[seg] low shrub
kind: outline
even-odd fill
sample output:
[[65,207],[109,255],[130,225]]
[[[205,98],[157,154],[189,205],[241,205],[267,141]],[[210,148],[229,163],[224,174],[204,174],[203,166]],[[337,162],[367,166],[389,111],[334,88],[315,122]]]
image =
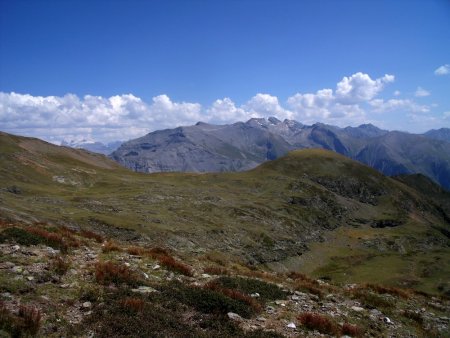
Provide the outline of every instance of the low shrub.
[[306,327],[311,330],[316,330],[323,334],[338,335],[340,331],[338,325],[330,318],[317,313],[310,312],[306,312],[301,314],[298,318],[302,325]]
[[122,250],[120,246],[115,242],[111,240],[107,241],[102,245],[102,252],[105,253],[116,251],[117,252],[121,252]]
[[92,231],[83,229],[83,230],[80,231],[80,235],[85,238],[89,239],[93,239],[98,243],[102,243],[104,239],[103,238],[101,235],[96,233]]
[[67,272],[71,265],[71,263],[69,259],[58,256],[59,257],[53,258],[50,262],[50,269],[59,275],[63,275]]
[[105,262],[98,262],[95,267],[95,277],[98,283],[105,285],[112,284],[118,285],[123,283],[134,286],[138,284],[139,279],[135,273],[130,269],[127,266],[109,261]]
[[359,300],[365,307],[370,308],[382,308],[386,310],[391,309],[395,307],[395,303],[391,300],[374,293],[370,292],[369,290],[359,289],[355,289],[351,291],[351,296]]
[[9,242],[14,242],[18,244],[27,246],[32,245],[37,245],[45,242],[44,241],[43,238],[24,230],[23,228],[14,227],[10,227],[3,230],[0,234],[0,243]]
[[122,302],[123,307],[127,310],[130,310],[134,312],[139,312],[143,311],[145,303],[142,299],[134,297],[127,297],[129,298],[125,298]]
[[353,325],[348,323],[344,323],[341,329],[341,335],[344,335],[354,337],[362,337],[363,335],[363,330],[356,325]]
[[250,318],[254,313],[254,309],[247,303],[245,301],[231,298],[218,291],[206,288],[186,286],[178,282],[174,282],[162,290],[162,294],[166,297],[176,301],[190,306],[203,313],[209,314],[224,315],[230,312],[238,313],[240,315],[246,318]]
[[408,318],[409,319],[413,320],[418,323],[421,324],[423,324],[424,320],[423,316],[418,312],[413,311],[409,310],[408,310],[403,313],[404,317]]
[[193,276],[192,268],[185,264],[175,260],[172,256],[166,255],[162,255],[158,257],[159,262],[164,266],[170,270],[180,273],[187,276]]
[[259,280],[250,278],[236,277],[222,276],[215,280],[215,282],[222,287],[230,289],[234,289],[249,295],[253,293],[257,293],[261,296],[257,299],[263,302],[284,298],[286,294],[281,288],[274,284]]
[[262,305],[255,300],[255,299],[250,296],[243,293],[237,290],[222,287],[217,281],[211,281],[204,286],[205,288],[219,292],[230,298],[240,301],[245,303],[253,309],[254,313],[260,313],[262,310]]
[[128,247],[127,250],[128,254],[138,256],[142,256],[146,254],[146,250],[144,248],[136,246],[130,246],[132,247]]
[[35,308],[34,306],[20,305],[19,310],[18,316],[21,320],[22,330],[26,333],[30,335],[34,336],[38,333],[40,326],[41,317],[41,313],[39,309]]
[[157,258],[161,256],[170,256],[170,254],[168,250],[164,248],[158,247],[153,247],[155,248],[146,249],[146,255],[156,259]]
[[324,295],[324,291],[321,288],[319,283],[306,280],[299,280],[295,282],[294,286],[295,290],[300,291],[308,292],[315,295],[319,296],[321,299]]
[[[63,235],[51,232],[50,232],[42,228],[33,226],[34,227],[29,227],[25,229],[28,232],[35,235],[40,237],[44,240],[44,244],[45,244],[55,249],[57,249],[64,253],[68,252],[69,244],[63,239]],[[75,242],[70,244],[72,244],[72,246],[79,246],[79,242],[78,245]]]
[[43,244],[59,250],[64,253],[67,252],[69,247],[79,247],[80,243],[67,228],[63,228],[60,233],[51,232],[41,227],[36,226],[24,227],[26,228],[13,227],[7,228],[0,233],[0,242],[12,241],[21,245],[34,245]]
[[205,267],[204,269],[204,273],[210,274],[213,275],[229,275],[230,273],[227,269],[219,267],[214,267],[210,266],[212,267]]
[[295,281],[294,288],[299,291],[303,291],[311,293],[316,295],[322,298],[326,292],[331,292],[335,291],[335,287],[330,285],[326,285],[321,284],[317,281],[301,273],[295,272],[290,272],[287,276]]
[[13,314],[4,304],[0,302],[0,332],[4,331],[10,334],[11,337],[23,337],[36,336],[40,329],[41,315],[40,310],[39,310],[33,306],[21,305],[19,306],[19,310],[17,315]]
[[401,298],[408,299],[410,296],[410,291],[395,287],[389,287],[383,286],[376,284],[366,284],[365,287],[372,290],[377,293],[380,294],[388,294],[401,297]]

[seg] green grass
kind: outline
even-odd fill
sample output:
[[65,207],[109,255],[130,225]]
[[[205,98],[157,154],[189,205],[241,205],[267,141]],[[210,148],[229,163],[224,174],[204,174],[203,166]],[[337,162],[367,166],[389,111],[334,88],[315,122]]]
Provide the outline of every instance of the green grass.
[[[109,237],[130,240],[146,240],[151,244],[172,243],[173,247],[187,255],[199,250],[225,252],[248,263],[311,273],[315,276],[330,275],[339,282],[377,278],[377,282],[401,283],[401,275],[407,272],[407,277],[419,281],[414,287],[430,290],[436,290],[447,270],[441,269],[426,276],[422,268],[413,268],[421,258],[417,252],[409,256],[390,250],[375,258],[380,252],[363,246],[360,237],[372,240],[378,236],[383,241],[390,241],[394,237],[407,238],[407,252],[412,250],[432,225],[447,227],[436,211],[426,212],[424,217],[414,210],[405,213],[402,203],[411,199],[426,199],[422,195],[398,182],[383,176],[369,167],[361,165],[342,156],[322,150],[295,151],[284,158],[269,162],[253,170],[241,173],[199,174],[166,173],[147,175],[122,169],[104,157],[84,155],[69,149],[55,149],[50,145],[43,146],[37,141],[27,141],[26,147],[21,145],[22,139],[2,137],[0,142],[7,147],[0,165],[0,188],[15,185],[23,191],[19,196],[0,189],[0,197],[3,207],[0,216],[7,218],[39,219],[56,224],[67,223],[94,228]],[[357,195],[359,184],[385,191],[384,195],[377,196],[377,205],[361,202]],[[449,259],[448,239],[435,242],[422,252],[433,252],[444,261]],[[402,220],[404,224],[396,228],[372,229],[369,224],[382,219]],[[77,185],[59,183],[53,180],[53,176],[61,176]],[[346,189],[328,187],[337,177]],[[355,264],[353,257],[366,257],[368,261]],[[348,190],[344,183],[349,179],[355,182]],[[385,274],[375,274],[370,271],[384,268]],[[323,244],[322,238],[327,238],[327,245]],[[383,268],[383,261],[389,265]]]

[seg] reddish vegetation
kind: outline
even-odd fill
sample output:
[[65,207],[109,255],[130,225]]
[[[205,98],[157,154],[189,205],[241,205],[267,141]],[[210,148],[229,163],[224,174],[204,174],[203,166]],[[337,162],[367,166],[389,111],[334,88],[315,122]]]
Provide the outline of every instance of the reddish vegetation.
[[137,283],[138,279],[134,272],[126,266],[108,261],[106,262],[98,262],[95,267],[95,275],[97,282],[104,285],[111,284],[119,284],[123,283],[133,285]]
[[329,318],[325,316],[315,313],[310,312],[306,312],[299,315],[298,319],[303,325],[309,329],[313,330],[317,330],[322,333],[336,335],[339,333],[339,329],[336,323]]
[[165,267],[169,269],[187,276],[191,276],[192,278],[193,274],[192,269],[187,265],[177,261],[171,256],[167,255],[160,255],[160,256],[156,258],[159,260],[160,264],[164,265]]
[[251,297],[243,293],[233,289],[225,288],[219,285],[220,284],[216,281],[212,281],[208,283],[204,286],[204,287],[211,290],[219,292],[228,297],[240,301],[244,302],[252,308],[254,312],[258,313],[262,311],[262,307],[261,304]]
[[103,244],[102,248],[102,252],[106,253],[114,251],[118,251],[118,252],[122,251],[121,247],[118,244],[111,240],[108,241]]
[[410,292],[407,292],[409,291],[404,289],[393,287],[387,287],[376,284],[366,284],[366,286],[365,287],[370,289],[380,294],[389,294],[401,297],[406,299],[410,297]]
[[18,315],[14,315],[1,301],[0,304],[0,329],[5,329],[10,332],[11,332],[13,337],[23,337],[34,336],[38,333],[40,326],[41,317],[41,313],[38,309],[33,306],[21,305],[19,307]]
[[230,273],[227,269],[218,267],[205,267],[204,270],[205,273],[215,275],[229,275]]
[[104,239],[103,238],[102,236],[92,231],[86,230],[81,230],[80,233],[81,236],[88,239],[93,239],[98,243],[102,243]]
[[40,328],[41,312],[36,308],[34,306],[20,305],[19,310],[19,316],[22,320],[23,328],[23,330],[31,335],[36,335]]
[[353,325],[348,323],[344,323],[341,330],[341,334],[343,335],[347,335],[353,337],[362,337],[363,333],[362,331],[357,325]]
[[303,274],[296,272],[292,272],[288,274],[288,277],[294,279],[295,281],[295,288],[298,290],[306,290],[311,293],[319,296],[322,297],[324,293],[324,290],[328,291],[332,291],[333,289],[334,288],[328,285],[322,285],[317,281],[310,278]]
[[[26,231],[35,235],[43,238],[52,246],[54,246],[58,248],[63,252],[67,252],[69,245],[63,238],[64,237],[60,234],[49,232],[43,228],[37,227],[29,227],[25,228]],[[78,246],[80,245],[75,242],[71,243],[74,247]]]
[[135,312],[139,312],[143,311],[145,303],[142,299],[130,297],[122,301],[122,305],[127,309],[131,310]]
[[158,247],[153,247],[155,248],[147,249],[145,253],[154,258],[158,258],[160,256],[169,256],[170,254],[168,250],[164,248]]
[[132,246],[127,248],[127,251],[130,255],[141,256],[145,255],[146,251],[145,249],[137,246]]

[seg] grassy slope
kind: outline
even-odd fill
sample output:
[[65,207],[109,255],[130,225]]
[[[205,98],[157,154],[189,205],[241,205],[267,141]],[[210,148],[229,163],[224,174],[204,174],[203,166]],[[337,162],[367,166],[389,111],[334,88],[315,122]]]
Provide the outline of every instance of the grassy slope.
[[[374,170],[337,154],[322,150],[307,150],[291,152],[286,158],[266,163],[249,172],[218,174],[189,174],[165,173],[148,175],[131,172],[120,167],[103,156],[51,145],[41,141],[0,134],[0,215],[32,221],[44,220],[59,224],[71,224],[84,228],[93,227],[110,235],[124,239],[145,241],[174,248],[187,255],[220,252],[253,264],[265,264],[276,269],[290,268],[311,273],[317,276],[326,276],[340,282],[348,282],[370,280],[412,286],[436,293],[438,286],[445,292],[445,278],[450,272],[443,262],[450,256],[447,238],[431,225],[448,229],[448,225],[419,192],[397,181],[385,177]],[[378,219],[400,221],[403,225],[393,228],[375,229],[369,226]],[[16,185],[22,193],[14,194],[6,190]]]

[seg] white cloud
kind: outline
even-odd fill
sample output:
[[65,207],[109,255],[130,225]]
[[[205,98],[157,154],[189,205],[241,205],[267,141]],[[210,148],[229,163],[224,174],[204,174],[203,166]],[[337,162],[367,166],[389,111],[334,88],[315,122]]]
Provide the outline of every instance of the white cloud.
[[[327,88],[318,90],[314,93],[297,93],[288,98],[285,104],[281,104],[278,97],[265,93],[258,93],[242,105],[237,105],[228,97],[215,100],[211,105],[204,107],[198,103],[172,101],[170,97],[164,94],[153,97],[149,103],[131,94],[116,95],[108,98],[99,96],[87,95],[81,98],[73,94],[67,94],[63,96],[33,96],[28,94],[6,93],[0,92],[0,129],[21,135],[39,137],[58,144],[62,140],[78,140],[82,139],[105,142],[135,138],[155,130],[193,124],[199,121],[214,123],[232,123],[238,121],[245,121],[253,117],[264,117],[275,116],[281,119],[294,119],[306,124],[321,122],[342,126],[359,124],[369,122],[368,115],[376,113],[426,114],[431,111],[433,105],[421,105],[410,99],[394,99],[386,100],[377,97],[388,83],[394,81],[394,75],[387,75],[373,79],[368,74],[356,73],[337,82],[335,90]],[[437,120],[448,121],[446,113]],[[419,87],[416,92],[423,95],[426,91]],[[400,94],[397,90],[394,95]]]
[[446,75],[450,73],[450,66],[448,63],[437,68],[434,72],[434,74],[439,76]]
[[258,94],[251,98],[243,107],[252,117],[262,117],[277,116],[281,118],[292,118],[292,112],[285,109],[280,105],[277,97],[267,94],[258,93]]
[[376,99],[369,101],[369,105],[373,107],[372,111],[376,113],[383,113],[403,110],[402,111],[406,112],[415,113],[426,113],[430,111],[429,107],[425,105],[420,105],[411,100],[405,99],[391,99],[386,101],[382,99]]
[[431,93],[425,89],[419,86],[416,90],[414,95],[417,97],[425,97],[430,95]]
[[[202,119],[210,120],[218,122],[241,121],[247,119],[250,115],[244,109],[237,107],[233,101],[229,98],[217,99],[219,100],[214,101],[210,108],[207,109],[207,116]],[[250,116],[252,117],[258,117],[256,116]]]
[[61,97],[53,96],[44,97],[13,93],[0,93],[0,124],[3,130],[25,135],[40,137],[50,141],[57,142],[57,140],[82,138],[103,141],[124,140],[143,135],[152,130],[183,124],[193,124],[202,118],[202,107],[199,103],[172,102],[167,95],[161,95],[154,97],[151,104],[147,104],[141,99],[131,94],[118,95],[107,98],[97,96],[87,95],[80,99],[76,95],[68,94]]
[[393,95],[396,96],[400,96],[401,94],[402,93],[398,90],[397,90],[393,92]]
[[395,76],[387,74],[379,79],[372,80],[368,74],[358,72],[349,77],[345,77],[337,84],[336,93],[336,98],[340,104],[354,104],[367,101],[373,98],[383,89],[385,84],[395,81]]
[[298,93],[288,98],[287,103],[294,113],[296,118],[307,123],[318,121],[331,123],[335,123],[339,125],[349,124],[353,124],[364,122],[366,114],[362,106],[366,104],[383,90],[385,84],[393,82],[395,78],[393,75],[386,75],[377,79],[373,79],[367,74],[359,72],[348,77],[344,77],[341,81],[337,83],[335,92],[331,89],[324,89],[320,90],[315,93]]

